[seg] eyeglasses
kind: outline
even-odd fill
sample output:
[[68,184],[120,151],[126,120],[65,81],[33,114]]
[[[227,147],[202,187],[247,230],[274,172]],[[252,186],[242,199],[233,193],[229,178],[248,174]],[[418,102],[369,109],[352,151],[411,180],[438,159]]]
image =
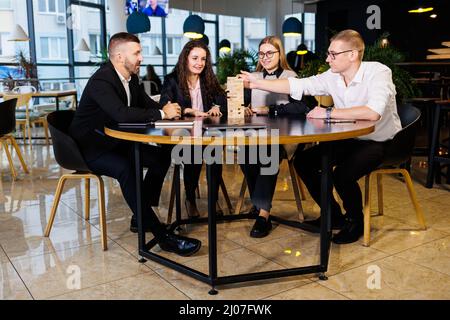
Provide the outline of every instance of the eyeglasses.
[[340,51],[342,52],[337,52],[327,51],[327,56],[331,56],[332,60],[335,60],[337,55],[339,55],[343,53],[350,52],[355,50],[358,51],[357,49],[349,49],[351,50]]
[[278,51],[268,51],[264,53],[265,52],[260,51],[259,53],[258,51],[258,57],[261,59],[265,58],[263,57],[272,58],[275,53],[280,52]]

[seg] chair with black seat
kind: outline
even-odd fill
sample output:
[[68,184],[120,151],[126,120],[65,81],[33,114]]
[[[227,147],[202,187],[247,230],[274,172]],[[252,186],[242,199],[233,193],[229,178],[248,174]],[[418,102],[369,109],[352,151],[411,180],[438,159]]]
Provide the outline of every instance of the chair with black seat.
[[73,110],[64,110],[50,113],[47,118],[53,143],[53,149],[55,158],[58,164],[65,169],[74,170],[73,173],[62,175],[59,179],[52,207],[50,217],[45,232],[45,237],[49,236],[64,185],[67,179],[85,179],[85,220],[88,220],[90,216],[90,179],[97,179],[98,187],[98,193],[100,224],[102,243],[103,250],[107,250],[106,226],[105,207],[104,183],[102,177],[95,174],[90,171],[76,143],[68,133],[68,129],[71,123],[75,113]]
[[426,188],[432,188],[434,183],[435,182],[439,184],[441,183],[441,170],[443,165],[447,167],[447,176],[446,183],[450,183],[450,160],[449,153],[450,147],[450,138],[447,142],[446,148],[447,150],[447,155],[443,152],[440,151],[442,144],[440,137],[441,126],[445,123],[443,120],[443,116],[450,111],[450,100],[439,100],[435,102],[436,105],[434,113],[430,147],[428,159],[428,168],[426,184]]
[[16,98],[7,100],[0,103],[0,146],[3,146],[8,160],[13,180],[15,180],[17,176],[16,170],[15,170],[10,151],[8,145],[8,141],[15,150],[25,173],[29,173],[28,169],[24,161],[22,154],[12,133],[14,131],[16,124],[15,112],[17,100]]
[[364,238],[363,242],[364,246],[369,246],[370,239],[371,197],[371,180],[376,174],[377,180],[378,202],[378,215],[383,215],[383,201],[382,178],[382,174],[400,174],[404,177],[409,194],[413,205],[415,209],[417,218],[420,226],[425,230],[426,226],[423,212],[417,200],[416,192],[415,192],[409,172],[403,166],[410,161],[414,146],[416,135],[421,114],[419,110],[410,104],[404,104],[397,107],[402,126],[402,130],[398,132],[390,142],[386,148],[382,164],[377,169],[373,171],[365,177],[364,221]]

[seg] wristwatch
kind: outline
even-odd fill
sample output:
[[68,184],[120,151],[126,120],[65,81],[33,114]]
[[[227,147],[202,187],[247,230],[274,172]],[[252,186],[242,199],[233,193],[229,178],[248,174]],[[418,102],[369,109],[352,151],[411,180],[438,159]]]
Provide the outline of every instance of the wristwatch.
[[330,120],[331,118],[331,113],[334,108],[332,107],[327,107],[326,110],[326,120]]

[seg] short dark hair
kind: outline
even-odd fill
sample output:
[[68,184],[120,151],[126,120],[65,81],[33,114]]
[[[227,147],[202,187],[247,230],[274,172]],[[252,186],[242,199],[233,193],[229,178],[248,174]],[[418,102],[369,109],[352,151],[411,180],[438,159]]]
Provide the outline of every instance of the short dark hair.
[[117,45],[128,42],[131,42],[140,43],[140,41],[138,37],[130,33],[124,32],[121,32],[114,34],[110,39],[108,47],[108,52],[110,55]]

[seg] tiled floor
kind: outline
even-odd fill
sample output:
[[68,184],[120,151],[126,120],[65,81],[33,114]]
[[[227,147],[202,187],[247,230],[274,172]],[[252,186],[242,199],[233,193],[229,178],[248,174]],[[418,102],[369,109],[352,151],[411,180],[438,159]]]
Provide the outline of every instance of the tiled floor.
[[[450,299],[450,193],[448,185],[436,186],[432,189],[424,189],[425,169],[417,167],[419,159],[414,159],[413,177],[418,197],[425,213],[428,230],[419,231],[415,214],[403,183],[395,177],[384,178],[385,202],[385,216],[373,218],[371,247],[363,247],[361,241],[353,244],[332,246],[327,281],[320,281],[313,275],[301,276],[222,286],[218,287],[219,295],[208,296],[209,286],[151,261],[141,265],[137,260],[137,236],[128,231],[131,214],[115,181],[105,177],[108,238],[109,251],[101,250],[96,185],[91,185],[91,221],[83,220],[83,201],[84,185],[80,182],[68,182],[60,203],[50,239],[43,236],[58,179],[63,171],[54,161],[51,147],[36,145],[31,149],[21,146],[32,173],[26,175],[17,167],[20,174],[18,181],[12,181],[5,156],[1,155],[0,206],[0,299],[302,299]],[[268,237],[261,239],[249,238],[251,220],[218,225],[218,262],[220,275],[229,275],[242,272],[253,272],[300,266],[317,263],[319,249],[318,236],[280,225],[275,227]],[[297,215],[287,168],[282,167],[275,196],[273,213],[294,219]],[[203,247],[196,255],[186,258],[160,253],[200,271],[208,272],[207,229],[203,224],[186,228],[187,234],[203,241]],[[238,166],[227,166],[224,170],[225,184],[235,204],[242,176]],[[167,178],[158,212],[162,220],[166,218],[171,172]],[[307,219],[317,216],[318,208],[309,197],[303,204]],[[202,213],[206,210],[205,198],[206,192],[203,182],[199,204]]]

